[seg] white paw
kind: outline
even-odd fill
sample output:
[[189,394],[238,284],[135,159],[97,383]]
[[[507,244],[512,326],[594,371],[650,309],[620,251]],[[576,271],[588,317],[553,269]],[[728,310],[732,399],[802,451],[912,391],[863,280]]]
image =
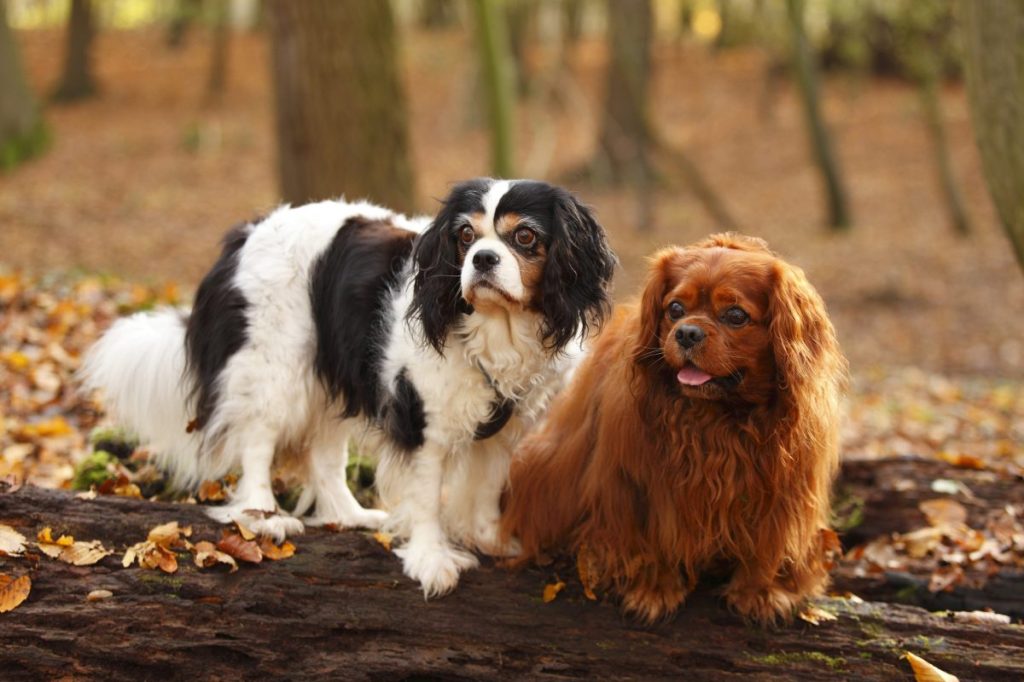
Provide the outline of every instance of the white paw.
[[522,552],[521,544],[516,537],[502,543],[499,523],[495,521],[477,524],[475,540],[475,544],[480,551],[490,556],[501,557],[516,557]]
[[439,597],[451,592],[457,585],[460,572],[478,566],[478,560],[470,553],[441,544],[425,545],[415,545],[411,544],[394,551],[403,560],[403,572],[409,577],[420,582],[425,598]]
[[273,538],[276,543],[280,543],[287,537],[302,534],[304,530],[303,522],[296,518],[279,514],[268,517],[255,519],[248,517],[241,519],[242,523],[246,525],[250,530],[258,535],[265,535]]
[[364,528],[374,530],[378,529],[388,520],[388,514],[381,510],[365,509],[355,513],[342,515],[338,518],[320,516],[306,517],[304,520],[306,524],[312,527],[327,525],[336,525],[342,528]]
[[228,524],[238,521],[255,534],[271,536],[278,544],[287,537],[303,533],[304,526],[301,520],[290,516],[270,511],[261,511],[253,509],[248,505],[234,503],[217,507],[207,507],[206,512],[209,517],[222,524]]

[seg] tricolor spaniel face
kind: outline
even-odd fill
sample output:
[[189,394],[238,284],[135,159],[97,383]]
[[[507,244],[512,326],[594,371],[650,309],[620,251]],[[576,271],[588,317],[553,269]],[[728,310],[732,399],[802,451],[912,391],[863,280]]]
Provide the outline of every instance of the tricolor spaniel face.
[[771,327],[773,290],[780,261],[755,241],[734,239],[732,243],[711,244],[704,248],[666,249],[657,255],[643,299],[644,330],[637,353],[638,360],[648,368],[660,367],[665,382],[686,396],[696,399],[764,403],[774,395],[777,372]]
[[416,279],[413,312],[421,318],[427,341],[440,352],[453,323],[461,314],[536,314],[542,318],[541,333],[547,345],[556,351],[603,317],[608,305],[608,285],[616,262],[601,228],[590,213],[568,191],[539,181],[478,179],[457,185],[446,199],[437,217],[417,243],[415,256],[419,270]]

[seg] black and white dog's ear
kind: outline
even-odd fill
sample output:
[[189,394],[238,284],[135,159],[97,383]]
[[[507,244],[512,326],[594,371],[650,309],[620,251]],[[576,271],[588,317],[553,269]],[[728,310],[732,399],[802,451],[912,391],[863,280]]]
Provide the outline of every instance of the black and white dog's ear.
[[559,350],[579,335],[586,336],[591,328],[600,326],[610,308],[609,285],[618,261],[607,242],[604,230],[595,219],[590,210],[568,192],[559,189],[554,210],[554,233],[547,257],[543,283],[542,310],[545,317],[544,340],[550,347]]
[[471,311],[461,295],[461,266],[454,222],[458,219],[459,213],[455,195],[460,189],[456,188],[444,202],[440,211],[432,223],[417,239],[413,253],[413,260],[415,269],[413,298],[407,314],[407,322],[420,324],[424,340],[439,353],[443,354],[448,331],[459,315]]

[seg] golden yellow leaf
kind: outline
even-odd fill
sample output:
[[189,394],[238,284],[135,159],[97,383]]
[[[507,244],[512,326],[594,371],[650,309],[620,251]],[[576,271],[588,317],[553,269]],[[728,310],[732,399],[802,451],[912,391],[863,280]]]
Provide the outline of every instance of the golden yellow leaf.
[[813,625],[819,625],[823,622],[836,621],[838,616],[816,606],[809,605],[799,612],[799,618]]
[[29,594],[31,589],[31,581],[28,575],[24,575],[16,579],[6,574],[0,574],[0,613],[11,611],[25,601]]
[[245,540],[253,540],[256,538],[256,534],[254,533],[239,520],[235,519],[235,524],[241,536]]
[[392,537],[390,534],[383,531],[377,531],[372,534],[373,539],[379,543],[386,551],[391,551],[392,543]]
[[74,536],[62,535],[55,540],[52,537],[52,530],[50,527],[46,527],[37,533],[37,542],[44,544],[52,544],[64,547],[71,546],[74,542]]
[[259,547],[265,559],[272,560],[281,560],[289,558],[295,554],[295,546],[291,542],[286,541],[280,546],[275,545],[273,541],[267,536],[262,536],[259,541]]
[[910,652],[905,652],[904,656],[909,662],[914,673],[916,682],[959,682],[959,678],[944,671],[923,659]]
[[565,584],[562,580],[555,583],[545,585],[543,592],[543,603],[549,603],[554,601],[558,594],[565,586]]
[[114,486],[112,492],[114,495],[128,497],[138,499],[142,499],[141,489],[134,483],[129,482],[125,484]]

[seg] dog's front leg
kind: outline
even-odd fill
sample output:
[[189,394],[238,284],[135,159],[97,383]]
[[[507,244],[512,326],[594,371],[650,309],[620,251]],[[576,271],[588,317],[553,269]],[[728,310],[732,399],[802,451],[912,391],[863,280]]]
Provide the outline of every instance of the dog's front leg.
[[405,545],[394,552],[402,559],[404,574],[420,582],[426,598],[444,595],[455,588],[461,570],[477,566],[477,559],[472,554],[453,548],[444,532],[441,521],[441,498],[447,450],[436,443],[428,442],[412,455],[412,475],[407,477],[408,484],[402,499],[410,522],[409,538]]

